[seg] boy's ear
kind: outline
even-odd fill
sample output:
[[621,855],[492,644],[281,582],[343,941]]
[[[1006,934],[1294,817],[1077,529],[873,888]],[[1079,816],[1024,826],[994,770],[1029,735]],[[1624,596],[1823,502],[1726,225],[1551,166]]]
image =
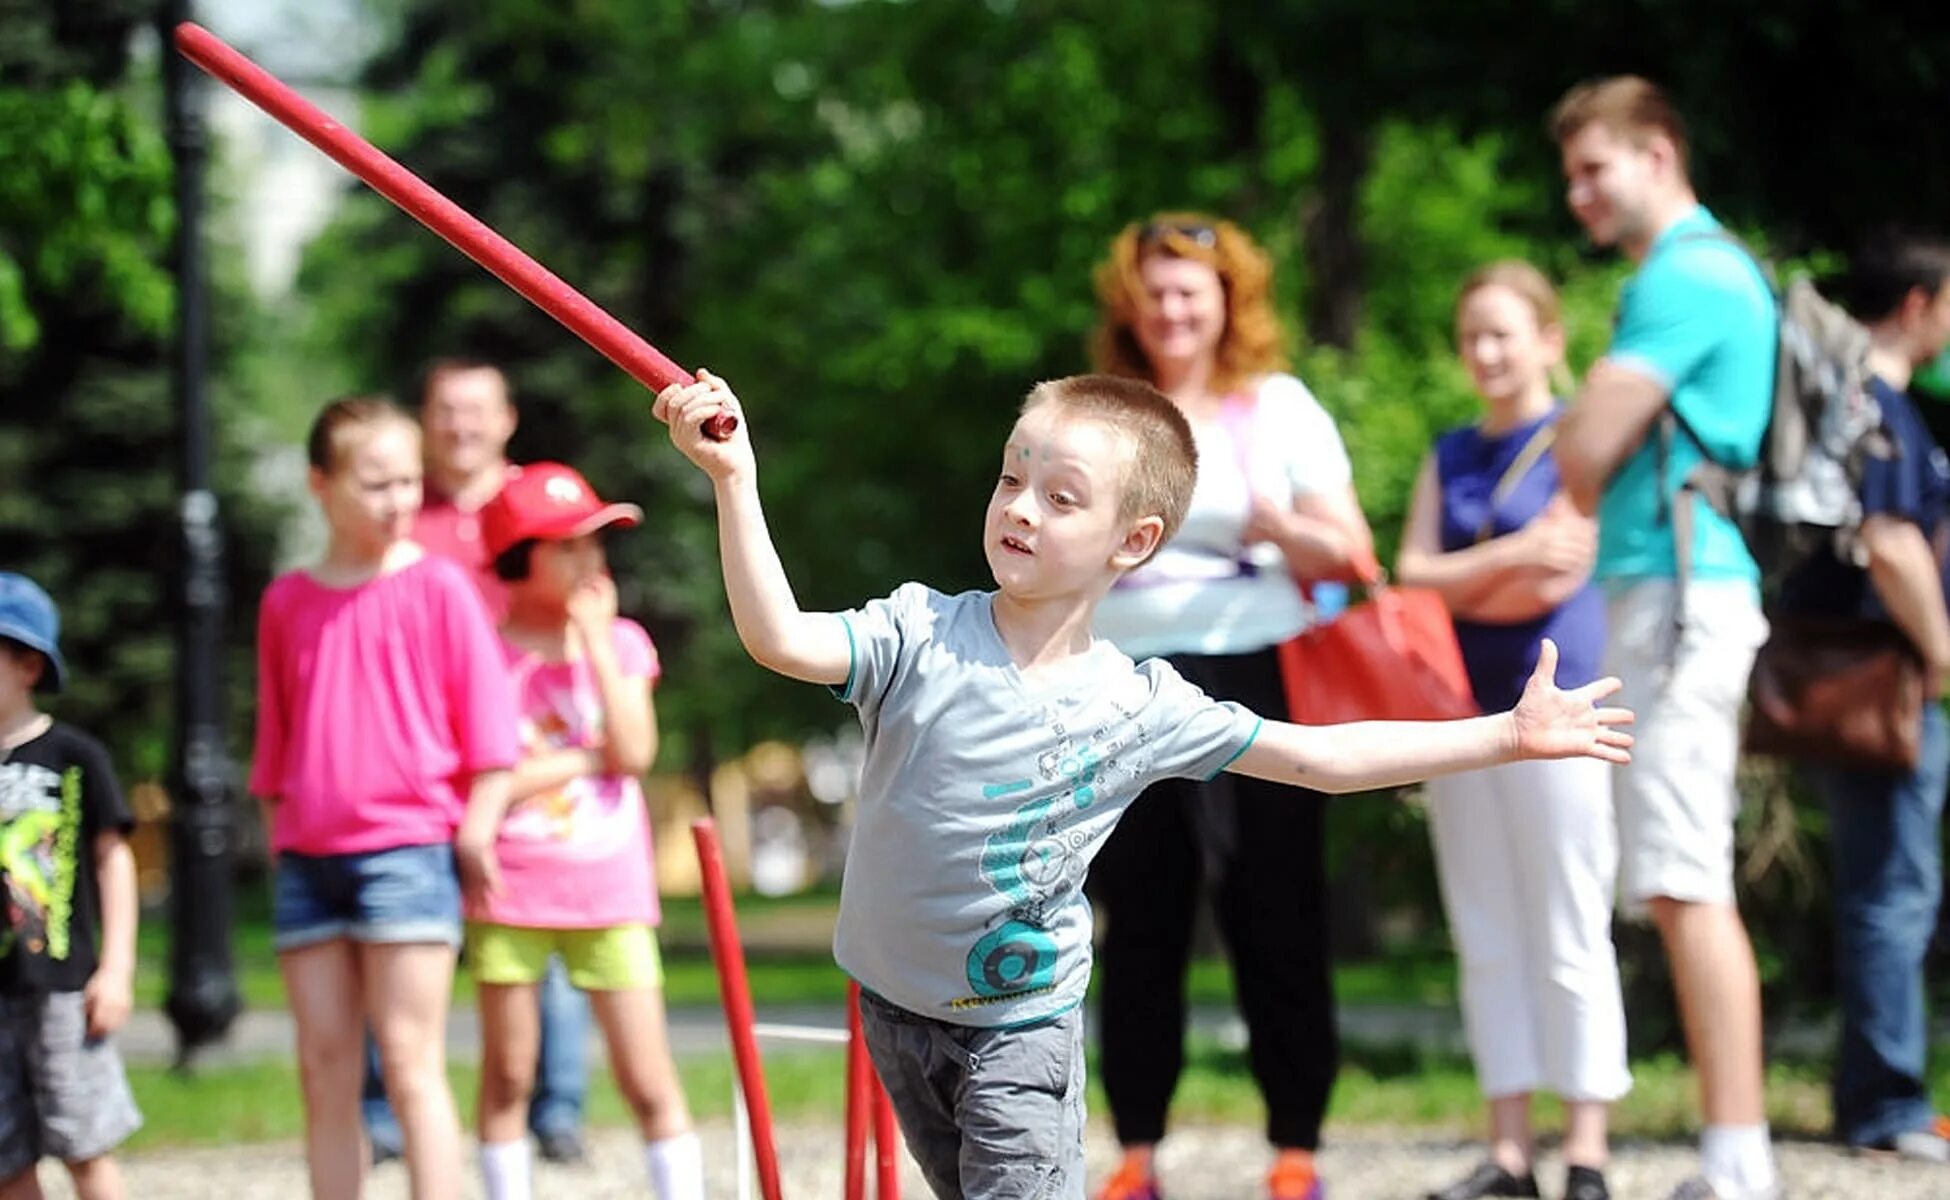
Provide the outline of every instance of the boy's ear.
[[1112,564],[1120,570],[1130,570],[1148,559],[1162,541],[1164,524],[1163,518],[1155,514],[1138,518],[1129,525],[1122,541],[1112,556]]

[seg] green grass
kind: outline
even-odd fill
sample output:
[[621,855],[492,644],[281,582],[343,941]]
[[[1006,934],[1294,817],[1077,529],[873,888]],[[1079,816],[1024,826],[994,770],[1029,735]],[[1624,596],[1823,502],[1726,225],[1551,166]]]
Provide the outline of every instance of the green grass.
[[[829,891],[782,898],[740,897],[738,916],[754,1001],[767,1006],[830,1003],[845,992],[845,980],[826,949],[838,897]],[[1337,965],[1334,974],[1339,1004],[1453,1003],[1456,992],[1454,960],[1443,946],[1408,948],[1377,961]],[[701,903],[693,897],[664,900],[664,921],[659,933],[665,960],[667,1001],[674,1005],[716,1005],[719,986],[710,953]],[[247,1007],[276,1008],[284,1006],[284,990],[272,952],[267,893],[261,886],[237,892],[233,950],[239,990]],[[169,933],[163,914],[147,916],[139,931],[136,1003],[150,1007],[161,1006],[167,989]],[[1222,958],[1196,960],[1188,978],[1189,995],[1194,1004],[1227,1004],[1232,998],[1230,967]],[[456,979],[456,1002],[472,1003],[473,983],[464,968]]]
[[[130,1077],[147,1122],[130,1149],[291,1139],[301,1135],[302,1117],[295,1068],[282,1062],[180,1075],[158,1068],[133,1068]],[[1329,1121],[1337,1125],[1470,1131],[1481,1126],[1481,1100],[1467,1061],[1450,1056],[1371,1052],[1352,1047],[1335,1088]],[[1187,1066],[1174,1105],[1174,1119],[1190,1124],[1259,1125],[1264,1112],[1242,1055],[1199,1039],[1189,1048]],[[1613,1131],[1620,1137],[1685,1140],[1699,1128],[1692,1072],[1672,1056],[1634,1063],[1635,1088],[1613,1110]],[[765,1065],[773,1112],[782,1119],[839,1123],[843,1107],[843,1057],[836,1049],[771,1053]],[[1824,1137],[1828,1120],[1826,1066],[1819,1063],[1777,1063],[1770,1068],[1767,1090],[1769,1118],[1779,1135],[1794,1137]],[[680,1067],[690,1105],[700,1118],[724,1117],[730,1110],[731,1067],[728,1059],[685,1060]],[[604,1072],[593,1078],[588,1117],[595,1126],[617,1126],[626,1123],[625,1108]],[[478,1073],[470,1066],[455,1066],[450,1073],[463,1114],[471,1111]],[[1562,1108],[1553,1098],[1542,1098],[1537,1112],[1542,1129],[1561,1128]],[[1938,1109],[1950,1108],[1950,1077],[1935,1086]],[[1094,1082],[1088,1104],[1100,1117],[1107,1107]]]

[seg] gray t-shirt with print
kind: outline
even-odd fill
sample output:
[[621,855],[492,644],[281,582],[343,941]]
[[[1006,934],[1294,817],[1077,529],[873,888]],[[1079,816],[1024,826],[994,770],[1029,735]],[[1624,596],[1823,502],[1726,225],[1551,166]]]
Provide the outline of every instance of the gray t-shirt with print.
[[1092,920],[1082,889],[1087,867],[1125,808],[1146,785],[1165,777],[1214,777],[1250,746],[1260,719],[1236,704],[1213,701],[1159,659],[1137,664],[1105,640],[1049,676],[1025,680],[993,625],[991,592],[949,596],[909,583],[887,597],[843,614],[854,654],[849,679],[835,693],[857,706],[866,735],[861,797],[846,864],[834,950],[838,964],[867,989],[917,1014],[971,1026],[1009,1026],[1046,1018],[1081,1001],[1090,975]]

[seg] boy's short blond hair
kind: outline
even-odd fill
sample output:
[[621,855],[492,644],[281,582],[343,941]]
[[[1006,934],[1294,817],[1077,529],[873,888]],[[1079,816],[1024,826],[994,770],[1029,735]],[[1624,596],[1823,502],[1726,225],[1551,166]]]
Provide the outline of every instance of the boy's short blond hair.
[[1126,521],[1156,515],[1164,521],[1159,546],[1168,541],[1182,525],[1197,479],[1197,449],[1191,426],[1176,404],[1153,386],[1139,379],[1092,373],[1038,383],[1028,394],[1021,409],[1023,414],[1052,405],[1071,415],[1099,422],[1117,433],[1129,448],[1120,482],[1119,517]]
[[1664,135],[1674,146],[1681,176],[1688,174],[1689,146],[1684,121],[1664,91],[1651,81],[1637,75],[1622,75],[1587,81],[1570,89],[1552,110],[1547,123],[1551,136],[1560,147],[1594,123],[1642,150],[1652,135]]

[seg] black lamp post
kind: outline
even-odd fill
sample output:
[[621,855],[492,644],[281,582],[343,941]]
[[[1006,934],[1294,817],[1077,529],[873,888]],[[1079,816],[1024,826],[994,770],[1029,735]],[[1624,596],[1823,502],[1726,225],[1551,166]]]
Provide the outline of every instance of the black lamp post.
[[172,798],[171,959],[166,1011],[178,1034],[178,1066],[186,1065],[196,1048],[222,1037],[241,1007],[232,962],[232,775],[225,748],[221,668],[225,589],[217,498],[211,484],[211,435],[207,399],[209,344],[207,278],[202,247],[203,179],[207,147],[198,73],[174,48],[172,30],[189,16],[190,0],[162,0],[158,16],[168,137],[175,170],[177,318],[173,387],[180,417],[180,518],[175,706],[169,790]]

